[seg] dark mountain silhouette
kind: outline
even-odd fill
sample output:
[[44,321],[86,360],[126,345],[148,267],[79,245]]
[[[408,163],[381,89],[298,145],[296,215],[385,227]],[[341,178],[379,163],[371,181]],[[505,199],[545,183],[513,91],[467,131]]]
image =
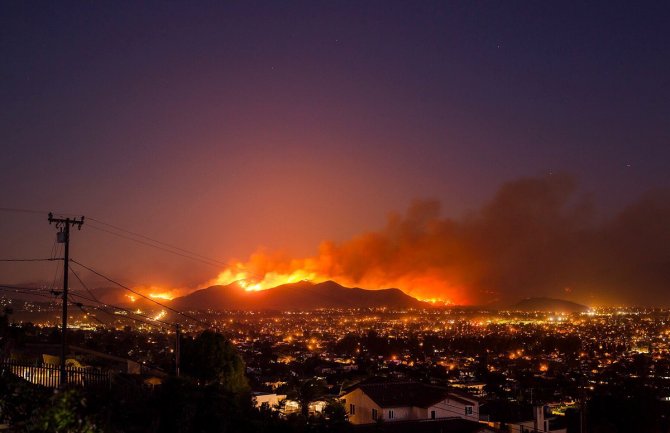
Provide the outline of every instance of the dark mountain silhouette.
[[374,308],[378,307],[399,308],[428,308],[429,304],[419,301],[397,289],[367,290],[359,288],[346,288],[333,281],[328,281],[316,284],[308,281],[303,281],[297,283],[281,285],[268,290],[258,291],[246,291],[236,283],[223,286],[214,286],[196,291],[188,295],[172,300],[170,305],[174,308],[180,309],[203,310],[207,309],[220,310],[310,310],[320,308]]
[[536,311],[551,312],[574,313],[585,312],[589,310],[589,307],[566,300],[539,297],[537,298],[526,298],[517,303],[512,306],[512,309],[520,311]]

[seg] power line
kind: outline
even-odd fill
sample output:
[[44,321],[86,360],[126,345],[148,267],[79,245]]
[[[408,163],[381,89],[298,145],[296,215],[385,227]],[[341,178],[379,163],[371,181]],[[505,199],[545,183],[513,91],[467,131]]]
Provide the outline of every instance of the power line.
[[[41,214],[46,214],[50,211],[42,210],[30,209],[18,208],[0,207],[0,212],[22,213]],[[78,214],[66,213],[60,212],[54,212],[59,215],[69,216],[80,215]]]
[[104,322],[95,315],[88,313],[90,312],[85,311],[83,307],[84,307],[83,304],[79,303],[72,303],[71,301],[71,304],[76,306],[84,313],[88,316],[91,317],[99,323],[104,326],[108,326],[110,325]]
[[141,317],[145,317],[149,320],[166,324],[174,327],[179,324],[153,318],[145,314],[138,313],[129,309],[112,304],[105,303],[97,299],[97,298],[74,270],[70,268],[70,270],[89,294],[92,298],[88,298],[79,294],[75,294],[71,295],[93,302],[95,302],[105,307],[113,308],[117,310],[123,311],[130,314],[134,314]]
[[[228,265],[228,263],[179,247],[121,227],[92,217],[87,217],[87,221],[91,221],[114,230],[110,230],[94,225],[88,225],[96,230],[100,231],[128,240],[166,252],[211,266],[217,268]],[[0,211],[5,212],[40,214],[48,213],[48,211],[44,211],[32,209],[27,209],[0,207]],[[58,212],[59,215],[71,216],[80,214],[63,213]]]
[[50,261],[63,260],[60,258],[39,258],[37,259],[0,259],[0,262],[39,262]]
[[[110,315],[117,316],[114,314],[94,306],[88,305],[81,303],[74,303],[70,302],[70,304],[75,306],[79,308],[83,313],[91,315],[94,319],[100,323],[105,326],[109,326],[110,325],[104,322],[95,315],[93,315],[84,309],[87,308],[93,309]],[[126,317],[126,318],[140,322],[144,322],[140,320],[130,317]],[[153,368],[156,369],[163,370],[159,367],[153,364]],[[145,365],[144,362],[132,361],[140,364]],[[150,324],[150,325],[160,327],[159,325]]]
[[0,287],[3,287],[9,289],[13,289],[27,291],[38,292],[42,292],[46,289],[45,288],[33,287],[29,287],[18,285],[10,285],[2,284],[4,285],[0,285]]
[[[113,308],[143,317],[146,317],[149,321],[162,323],[175,328],[175,373],[178,377],[180,374],[180,323],[173,323],[157,319],[160,315],[156,317],[149,317],[136,311],[134,312],[124,308],[112,305]],[[71,269],[71,270],[80,283],[88,292],[93,298],[92,299],[76,294],[71,294],[74,296],[101,304],[107,306],[98,300],[87,286],[81,279],[75,271]],[[129,319],[148,324],[153,326],[157,326],[165,330],[165,327],[144,321],[140,321],[129,315]],[[96,320],[100,321],[97,317],[93,316]],[[82,304],[78,304],[80,309]],[[161,309],[161,313],[165,312]],[[106,311],[101,309],[100,309],[102,311]]]
[[145,314],[139,313],[126,308],[117,306],[112,304],[107,304],[84,296],[79,294],[73,294],[71,295],[91,302],[96,302],[104,307],[110,308],[125,312],[128,314],[132,314],[141,317],[143,317],[150,321],[155,322],[161,323],[171,327],[174,327],[178,324],[158,319],[155,319]]
[[49,295],[45,293],[39,291],[39,289],[24,288],[16,286],[0,285],[0,289],[7,292],[11,292],[37,296],[48,298],[54,300],[54,295]]
[[153,242],[159,245],[173,249],[188,254],[197,258],[203,259],[220,265],[226,266],[228,263],[208,257],[180,247],[169,244],[147,236],[128,230],[122,228],[118,226],[108,223],[102,221],[94,218],[88,218],[95,222],[125,233]]
[[[51,283],[50,288],[54,288],[56,287],[56,283],[58,280],[59,275],[62,270],[62,267],[57,264],[56,263],[53,279]],[[55,255],[61,255],[63,246],[59,243],[56,243],[55,251]]]
[[[226,266],[226,264],[222,262],[218,262],[213,259],[208,259],[204,260],[194,253],[195,257],[187,254],[183,254],[177,251],[166,248],[138,239],[118,233],[93,225],[88,226],[94,229],[100,231],[125,239],[166,252],[195,261],[220,269],[221,266]],[[170,248],[176,248],[175,246]]]
[[152,298],[141,293],[118,282],[95,270],[81,263],[74,259],[71,259],[72,262],[103,278],[109,282],[127,290],[137,295],[158,305],[182,316],[197,322],[207,327],[211,327],[211,325],[193,316],[180,311],[170,307],[157,301]]
[[48,213],[45,211],[41,211],[29,209],[12,208],[0,207],[0,211],[5,212],[24,213],[43,214]]
[[[75,303],[75,305],[79,305],[99,311],[100,311],[116,318],[126,319],[130,320],[147,325],[152,326],[166,330],[171,330],[171,325],[165,326],[161,325],[160,323],[166,323],[159,320],[153,321],[153,319],[146,320],[135,317],[128,315],[120,315],[109,311],[102,307],[98,306],[80,303]],[[76,296],[80,297],[82,296],[74,295]]]
[[97,298],[74,270],[70,268],[71,269],[69,269],[79,282],[82,287],[87,291],[96,302],[99,302]]
[[69,273],[68,269],[70,265],[69,260],[69,251],[71,227],[76,227],[80,230],[84,222],[85,216],[71,218],[54,218],[53,213],[49,212],[48,217],[49,225],[54,224],[58,230],[57,241],[64,244],[63,266],[62,319],[62,334],[60,368],[60,386],[63,387],[67,384],[67,377],[65,361],[67,353],[67,335],[68,329],[67,325],[68,315],[67,306],[68,308]]
[[[194,252],[149,237],[94,218],[89,217],[87,220],[95,222],[89,227],[129,240],[205,264],[218,268],[221,266],[227,266],[224,262],[204,256]],[[188,318],[210,328],[211,325],[190,315],[174,309],[140,293],[72,259],[71,261],[108,281],[158,305],[182,316]],[[0,211],[34,213],[44,213],[43,211],[28,209],[6,208],[0,208]],[[135,238],[100,227],[96,226],[95,223],[109,227],[113,229],[137,237]],[[95,297],[82,281],[77,274],[73,272],[74,275],[95,300]],[[59,268],[57,266],[52,286],[55,286],[58,275]],[[52,255],[56,255],[53,251],[58,249],[58,244],[56,242],[52,249]],[[44,259],[50,261],[59,260],[54,257],[50,259]],[[142,239],[149,241],[145,243]]]
[[[67,303],[77,307],[84,313],[90,314],[90,312],[86,312],[83,308],[88,308],[105,313],[115,318],[119,318],[128,319],[139,323],[164,329],[171,329],[168,327],[162,326],[155,322],[164,323],[170,325],[168,322],[153,319],[145,320],[140,319],[130,316],[125,315],[121,316],[97,306],[84,304],[79,302],[73,302],[71,301]],[[4,291],[27,294],[51,299],[55,295],[51,295],[38,291],[42,289],[34,288],[22,288],[18,286],[0,285],[0,291]],[[104,326],[110,326],[110,324],[103,321],[93,314],[89,316]],[[79,295],[71,294],[73,296],[79,297],[85,299],[89,299]],[[121,310],[126,310],[120,307],[110,306],[113,308],[117,308]]]

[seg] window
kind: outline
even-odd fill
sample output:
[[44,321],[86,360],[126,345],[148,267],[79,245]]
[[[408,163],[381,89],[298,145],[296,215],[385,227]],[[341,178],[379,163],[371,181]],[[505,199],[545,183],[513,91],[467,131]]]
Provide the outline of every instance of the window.
[[378,414],[377,409],[374,409],[373,407],[372,412],[372,418],[373,420],[377,420]]
[[473,406],[465,406],[465,414],[466,416],[474,414],[473,413]]
[[389,410],[388,413],[388,418],[390,419],[394,419],[394,412],[393,410]]
[[431,413],[431,419],[436,419],[436,414],[435,410],[432,410]]
[[349,411],[350,415],[355,415],[355,406],[354,404],[350,404],[349,407]]

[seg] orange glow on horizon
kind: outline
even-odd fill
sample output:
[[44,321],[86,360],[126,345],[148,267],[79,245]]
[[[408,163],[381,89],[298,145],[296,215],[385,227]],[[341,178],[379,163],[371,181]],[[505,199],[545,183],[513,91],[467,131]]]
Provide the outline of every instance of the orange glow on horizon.
[[435,306],[460,305],[469,304],[468,299],[462,294],[467,293],[463,288],[450,284],[439,269],[430,269],[407,274],[393,275],[380,269],[367,269],[365,275],[356,278],[336,264],[323,246],[318,257],[297,259],[280,254],[270,254],[262,251],[253,254],[247,262],[234,261],[215,278],[209,281],[206,285],[227,285],[236,283],[247,292],[262,291],[282,285],[308,281],[314,284],[332,280],[346,287],[360,287],[366,289],[380,289],[397,288],[411,296]]
[[299,269],[293,271],[289,273],[268,272],[261,278],[256,277],[251,273],[245,270],[245,264],[238,263],[233,266],[233,269],[229,268],[220,273],[214,280],[210,281],[209,285],[227,285],[232,283],[236,283],[246,291],[258,291],[270,289],[279,285],[295,283],[302,281],[311,281],[316,283],[325,281],[329,278],[322,277],[320,278],[316,273],[304,271]]
[[[169,288],[153,285],[143,285],[132,287],[135,291],[156,301],[169,301],[193,291],[192,289],[182,288]],[[137,301],[140,296],[134,295],[124,295],[133,303]]]
[[451,301],[439,298],[433,297],[431,298],[417,298],[418,300],[432,304],[436,306],[445,306],[454,304]]
[[150,298],[157,299],[170,300],[174,299],[175,295],[174,297],[171,293],[164,292],[162,293],[150,293],[149,296]]

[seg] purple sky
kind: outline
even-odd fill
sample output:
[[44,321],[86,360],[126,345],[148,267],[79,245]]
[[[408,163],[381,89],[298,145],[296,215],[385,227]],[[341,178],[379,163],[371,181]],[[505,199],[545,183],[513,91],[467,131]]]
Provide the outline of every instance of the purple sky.
[[[364,231],[384,226],[389,211],[404,212],[414,199],[439,200],[443,215],[459,217],[489,201],[503,182],[522,177],[566,172],[577,180],[579,192],[592,195],[602,215],[610,215],[650,189],[670,187],[670,5],[666,2],[565,4],[561,2],[319,2],[6,2],[0,5],[0,138],[2,142],[0,206],[80,213],[219,259],[245,258],[261,245],[299,255],[312,255],[322,239],[342,241]],[[214,270],[83,227],[73,245],[73,254],[121,278],[144,283],[192,285],[216,275]],[[0,257],[41,257],[49,254],[55,234],[43,215],[0,212]],[[41,280],[53,265],[0,265],[5,280]]]

